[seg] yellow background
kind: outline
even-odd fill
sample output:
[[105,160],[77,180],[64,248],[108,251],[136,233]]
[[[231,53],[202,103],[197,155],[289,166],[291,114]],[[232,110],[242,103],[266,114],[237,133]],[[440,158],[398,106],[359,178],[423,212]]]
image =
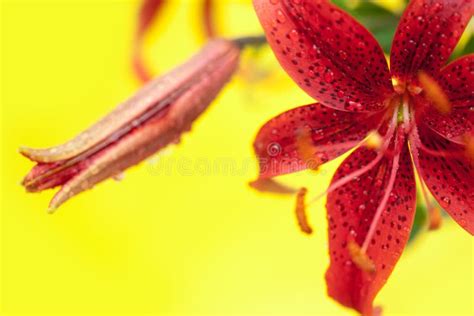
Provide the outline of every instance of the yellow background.
[[[53,216],[45,214],[53,191],[27,195],[18,183],[33,164],[16,153],[18,145],[47,146],[62,143],[93,122],[139,87],[129,68],[130,47],[138,2],[124,0],[4,0],[1,14],[1,81],[1,234],[0,315],[353,315],[326,297],[323,275],[328,263],[324,200],[310,208],[310,218],[316,232],[310,238],[299,233],[293,214],[293,198],[257,194],[245,185],[258,173],[254,164],[239,174],[230,175],[193,169],[190,174],[173,169],[170,175],[159,170],[160,161],[190,161],[192,167],[198,160],[210,162],[231,158],[240,166],[252,158],[251,143],[260,125],[283,110],[310,101],[279,69],[268,50],[242,62],[243,70],[223,92],[211,108],[193,127],[193,131],[185,136],[181,144],[126,172],[125,179],[119,183],[110,180],[68,202]],[[439,232],[427,233],[407,249],[390,280],[376,300],[385,307],[385,315],[473,315],[473,244],[471,236],[448,220]],[[203,43],[197,1],[172,1],[147,38],[146,59],[155,70],[168,69],[184,60]],[[258,32],[259,27],[249,1],[218,0],[220,30],[230,35]],[[320,175],[303,173],[286,178],[292,183],[309,187],[312,195],[324,190],[338,162],[326,166]],[[258,79],[269,72],[270,78]]]

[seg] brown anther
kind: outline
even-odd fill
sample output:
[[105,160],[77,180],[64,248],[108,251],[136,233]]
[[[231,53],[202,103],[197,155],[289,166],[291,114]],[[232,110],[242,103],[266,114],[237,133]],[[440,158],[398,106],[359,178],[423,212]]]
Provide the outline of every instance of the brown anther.
[[448,97],[441,86],[440,86],[438,82],[425,72],[421,71],[418,74],[418,78],[419,82],[425,93],[426,99],[431,102],[431,103],[436,109],[439,113],[444,114],[448,114],[451,110],[451,105]]
[[302,232],[306,233],[307,234],[311,234],[313,230],[312,229],[308,222],[306,211],[305,198],[307,193],[307,189],[303,187],[304,188],[301,188],[297,194],[297,197],[295,211],[297,219],[298,224]]
[[314,144],[311,135],[311,130],[308,126],[308,128],[304,128],[296,132],[296,148],[300,158],[302,159],[308,169],[312,170],[317,171],[319,167],[323,162],[317,155],[318,150]]
[[428,209],[429,223],[429,230],[436,230],[440,228],[442,224],[442,217],[441,212],[439,208],[435,206],[432,206],[432,207]]
[[348,245],[348,250],[351,257],[352,262],[360,269],[365,272],[370,273],[372,274],[376,272],[376,267],[374,263],[354,240],[349,240]]
[[468,132],[463,135],[462,139],[465,146],[466,155],[469,160],[474,164],[474,132]]

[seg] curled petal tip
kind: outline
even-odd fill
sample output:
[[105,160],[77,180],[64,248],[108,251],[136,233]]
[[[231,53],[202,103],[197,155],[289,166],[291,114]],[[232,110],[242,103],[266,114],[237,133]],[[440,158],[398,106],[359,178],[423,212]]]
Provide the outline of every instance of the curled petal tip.
[[56,212],[57,208],[58,207],[54,206],[50,205],[47,210],[47,213],[50,214],[54,214]]

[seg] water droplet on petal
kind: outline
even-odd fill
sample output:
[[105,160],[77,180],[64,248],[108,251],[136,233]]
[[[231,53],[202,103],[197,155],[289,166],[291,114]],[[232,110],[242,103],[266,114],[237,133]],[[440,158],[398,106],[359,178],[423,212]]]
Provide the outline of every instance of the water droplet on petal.
[[462,21],[461,20],[461,16],[458,12],[454,12],[451,17],[453,21],[458,22]]
[[289,36],[291,40],[295,42],[298,41],[299,37],[299,34],[297,30],[294,29],[290,31]]
[[284,14],[281,10],[278,10],[277,13],[277,21],[282,24],[286,22],[286,18]]
[[342,60],[346,60],[348,56],[346,52],[344,50],[340,50],[339,53],[339,55]]
[[445,197],[442,198],[442,201],[449,205],[451,202],[450,198],[445,196]]
[[332,71],[328,71],[326,74],[325,72],[324,79],[327,83],[331,83],[334,79],[334,73]]

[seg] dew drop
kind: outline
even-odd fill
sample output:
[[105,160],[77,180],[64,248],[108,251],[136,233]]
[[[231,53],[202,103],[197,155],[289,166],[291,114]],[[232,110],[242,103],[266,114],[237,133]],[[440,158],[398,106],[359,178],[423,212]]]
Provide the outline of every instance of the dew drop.
[[282,24],[286,22],[286,18],[284,14],[281,10],[278,10],[277,13],[277,22],[281,23]]
[[326,154],[324,153],[319,153],[315,156],[321,161],[324,162],[328,161],[328,158]]
[[345,95],[345,94],[342,90],[338,90],[340,91],[337,91],[337,95],[339,98],[343,98]]
[[450,205],[451,201],[450,198],[445,196],[445,197],[442,198],[442,201],[449,205]]
[[334,73],[332,71],[328,71],[326,74],[325,72],[324,79],[327,83],[331,83],[334,79]]
[[342,60],[346,60],[348,56],[346,52],[344,50],[340,50],[339,53],[339,55]]
[[454,12],[456,13],[453,13],[451,17],[452,17],[452,20],[456,22],[460,22],[461,20],[461,16],[458,12]]
[[295,42],[298,41],[299,37],[299,34],[297,30],[293,29],[294,30],[290,31],[289,36],[291,40]]
[[363,212],[366,208],[365,204],[361,204],[360,206],[359,204],[358,210],[362,212],[362,210]]
[[353,111],[358,111],[362,110],[363,107],[361,103],[353,101],[349,101],[348,104],[348,105],[347,109]]

